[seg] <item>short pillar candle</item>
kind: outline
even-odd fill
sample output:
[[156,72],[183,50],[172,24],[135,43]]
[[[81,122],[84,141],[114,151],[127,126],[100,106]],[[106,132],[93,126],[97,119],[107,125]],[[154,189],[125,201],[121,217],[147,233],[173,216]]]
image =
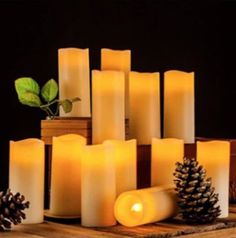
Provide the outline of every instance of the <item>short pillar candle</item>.
[[86,138],[79,135],[73,134],[68,134],[60,136],[56,137],[53,137],[52,150],[52,161],[51,184],[50,211],[52,214],[63,217],[76,216],[80,217],[81,213],[81,160],[82,146],[86,144]]
[[173,183],[174,178],[173,173],[175,170],[175,163],[182,160],[184,156],[184,144],[183,140],[179,139],[170,138],[162,139],[153,138],[152,141],[152,145],[151,152],[152,150],[151,169],[151,185],[154,186],[164,185],[168,185],[172,184],[174,187],[174,181]]
[[100,145],[95,145],[85,146],[83,150],[82,167],[82,182],[81,191],[82,197],[81,201],[82,211],[82,225],[88,227],[98,227],[111,226],[117,224],[114,215],[114,205],[116,197],[115,169],[115,164],[114,157],[112,157],[110,147],[106,145],[102,144]]
[[14,193],[19,192],[25,196],[26,200],[30,202],[30,207],[24,211],[26,215],[26,220],[22,220],[24,224],[34,224],[43,222],[44,210],[44,151],[44,142],[38,139],[31,138],[18,141],[10,141],[10,159],[9,163],[10,168],[9,179],[9,186]]
[[220,217],[223,218],[228,216],[229,204],[229,177],[230,155],[230,142],[224,141],[211,141],[203,142],[197,141],[197,159],[200,165],[201,165],[206,169],[206,173],[207,177],[212,177],[212,184],[215,189],[215,192],[219,194],[219,202],[216,204],[220,205],[221,213]]
[[150,188],[131,191],[123,193],[117,198],[114,209],[115,211],[115,216],[118,222],[125,226],[132,227],[155,222],[163,220],[171,217],[176,215],[177,211],[176,198],[174,187],[166,186],[156,187]]

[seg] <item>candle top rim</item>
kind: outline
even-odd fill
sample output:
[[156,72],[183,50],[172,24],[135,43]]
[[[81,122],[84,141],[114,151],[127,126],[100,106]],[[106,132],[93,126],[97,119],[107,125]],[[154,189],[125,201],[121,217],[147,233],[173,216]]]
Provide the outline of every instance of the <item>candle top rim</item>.
[[167,142],[176,143],[184,143],[184,140],[183,139],[175,138],[159,138],[153,137],[152,140],[152,142],[162,142],[160,143],[164,142],[163,143]]
[[131,53],[131,50],[129,49],[115,49],[105,48],[101,48],[101,53],[106,52],[104,51],[115,53],[124,53],[122,52],[126,53],[124,52],[128,53]]
[[63,135],[57,136],[53,136],[53,140],[55,139],[57,140],[66,141],[81,140],[81,139],[86,141],[86,138],[83,136],[76,134],[65,134]]
[[103,144],[111,144],[109,143],[123,144],[123,143],[127,144],[132,143],[130,144],[135,143],[137,143],[137,139],[123,140],[111,139],[107,139],[103,141]]
[[43,144],[44,146],[44,141],[41,140],[37,138],[26,138],[28,139],[16,140],[18,141],[10,140],[10,144],[14,143],[15,144],[27,144],[31,143],[32,145],[32,143],[37,144]]
[[92,74],[96,73],[97,74],[101,74],[105,73],[110,74],[118,74],[116,73],[124,75],[124,71],[120,70],[100,70],[94,69],[93,71],[92,69]]
[[133,74],[133,75],[137,74],[135,75],[149,76],[154,75],[158,75],[159,77],[160,73],[161,72],[144,72],[134,71],[130,71],[129,74],[129,76]]
[[68,47],[64,48],[58,48],[58,52],[65,51],[79,51],[80,52],[89,51],[89,48],[83,48],[71,47]]
[[230,145],[230,142],[229,141],[221,140],[212,140],[208,141],[198,141],[195,143],[200,144],[221,144],[224,145],[222,144],[226,145]]
[[164,75],[169,74],[174,74],[176,73],[181,74],[179,73],[186,75],[193,75],[196,73],[193,71],[189,71],[191,72],[184,71],[173,69],[169,70],[168,70],[164,72]]

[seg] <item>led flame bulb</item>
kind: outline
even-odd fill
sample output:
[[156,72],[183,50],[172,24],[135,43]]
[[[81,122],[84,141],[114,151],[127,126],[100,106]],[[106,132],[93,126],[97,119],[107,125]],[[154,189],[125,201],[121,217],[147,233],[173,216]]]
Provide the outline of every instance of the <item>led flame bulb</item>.
[[142,211],[143,208],[141,203],[136,203],[131,207],[131,211],[134,212],[138,212]]

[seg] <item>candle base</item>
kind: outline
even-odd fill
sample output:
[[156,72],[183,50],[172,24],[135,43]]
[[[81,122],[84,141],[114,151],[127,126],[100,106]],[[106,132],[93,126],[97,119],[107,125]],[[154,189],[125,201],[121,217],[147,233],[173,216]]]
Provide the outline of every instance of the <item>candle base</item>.
[[71,215],[69,216],[65,215],[61,216],[63,215],[56,215],[51,213],[50,210],[46,209],[48,210],[44,210],[44,217],[48,218],[59,219],[79,219],[82,217],[78,215],[73,215],[75,216]]

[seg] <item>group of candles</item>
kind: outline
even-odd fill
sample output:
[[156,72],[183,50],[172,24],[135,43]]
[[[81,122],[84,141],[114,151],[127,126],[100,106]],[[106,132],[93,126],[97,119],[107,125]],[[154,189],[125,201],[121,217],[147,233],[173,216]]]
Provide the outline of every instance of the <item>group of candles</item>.
[[[129,120],[129,138],[136,138],[138,144],[150,144],[153,137],[160,138],[160,123],[161,119],[160,110],[160,75],[158,72],[148,73],[143,73],[131,71],[131,50],[121,50],[101,49],[101,70],[92,70],[91,86],[92,104],[92,136],[93,144],[97,144],[101,143],[106,139],[114,139],[125,140],[125,118]],[[164,73],[164,138],[179,138],[184,139],[185,143],[194,143],[194,73],[189,73],[175,70],[171,70]],[[59,49],[59,91],[61,99],[66,98],[80,97],[81,101],[75,104],[72,112],[66,116],[91,117],[90,92],[90,84],[89,49],[67,48]],[[65,113],[61,110],[60,115],[65,117]]]
[[[81,216],[83,226],[110,226],[115,224],[117,219],[121,224],[128,226],[135,226],[168,218],[176,213],[176,206],[175,195],[173,191],[173,173],[175,169],[175,163],[182,160],[184,156],[184,143],[194,143],[194,74],[178,71],[167,71],[164,75],[164,135],[165,139],[160,139],[160,80],[159,73],[140,73],[131,71],[131,54],[130,50],[121,51],[101,49],[101,70],[92,70],[92,139],[93,145],[86,145],[86,138],[71,134],[53,137],[52,154],[50,213],[59,217]],[[31,203],[30,209],[26,212],[27,218],[26,223],[38,223],[43,221],[44,175],[44,142],[37,139],[27,139],[22,141],[10,142],[10,186],[13,191],[20,191]],[[59,94],[61,99],[66,98],[80,97],[81,101],[75,104],[69,116],[86,117],[91,117],[89,53],[88,49],[65,48],[59,50]],[[219,203],[223,217],[228,216],[228,196],[230,147],[228,142],[220,141],[212,141],[210,142],[197,142],[197,160],[206,168],[208,177],[212,177],[214,187],[219,195]],[[137,190],[137,144],[151,144],[151,188]],[[129,120],[129,134],[130,140],[125,140],[125,118]],[[60,116],[64,116],[63,111],[60,111]]]
[[[173,186],[175,163],[182,160],[184,155],[184,142],[180,139],[161,139],[153,138],[151,145],[152,150],[151,163],[151,188],[136,190],[137,178],[136,169],[137,159],[136,146],[136,139],[126,141],[118,140],[106,140],[102,144],[92,145],[86,145],[86,139],[79,135],[68,134],[53,138],[52,153],[51,193],[50,210],[51,214],[62,217],[81,216],[82,226],[111,226],[115,224],[117,219],[121,224],[128,226],[135,226],[168,218],[176,213],[176,201]],[[12,190],[22,192],[31,203],[30,209],[26,211],[27,217],[26,223],[37,223],[43,221],[44,162],[44,142],[37,139],[27,139],[22,141],[10,142],[10,186]],[[229,173],[229,153],[230,149],[229,142],[221,141],[212,141],[208,142],[197,142],[197,160],[207,169],[207,175],[212,178],[216,193],[219,193],[219,204],[221,208],[221,217],[228,217],[228,195]]]

